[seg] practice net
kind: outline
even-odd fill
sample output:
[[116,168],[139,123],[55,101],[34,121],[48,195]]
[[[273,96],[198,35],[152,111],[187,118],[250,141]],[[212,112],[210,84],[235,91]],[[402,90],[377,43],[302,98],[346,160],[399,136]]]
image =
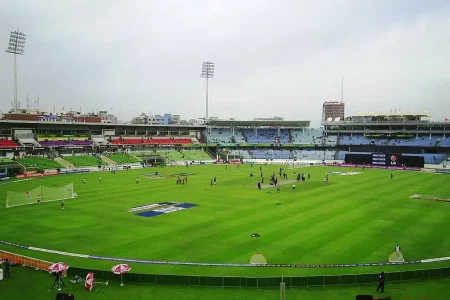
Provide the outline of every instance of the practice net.
[[37,204],[40,197],[40,202],[48,202],[69,199],[74,198],[76,194],[73,189],[73,183],[71,183],[62,187],[50,187],[40,186],[37,188],[28,191],[20,192],[16,192],[8,191],[6,199],[6,206],[7,208],[24,205],[33,204]]
[[291,169],[306,168],[311,167],[311,163],[309,162],[299,162],[297,161],[293,163],[289,163],[289,169]]

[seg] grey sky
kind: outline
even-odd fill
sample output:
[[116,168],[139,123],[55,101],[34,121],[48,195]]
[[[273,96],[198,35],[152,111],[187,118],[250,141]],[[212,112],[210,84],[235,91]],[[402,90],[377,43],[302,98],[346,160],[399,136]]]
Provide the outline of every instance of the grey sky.
[[[321,118],[321,102],[340,99],[340,82],[343,75],[347,115],[359,112],[386,112],[399,107],[403,112],[427,110],[436,120],[450,116],[450,1],[425,1],[407,0],[385,1],[294,1],[234,0],[186,1],[178,0],[144,1],[130,0],[62,1],[0,0],[0,45],[6,48],[10,31],[18,29],[27,34],[26,54],[18,59],[19,99],[24,105],[27,90],[32,100],[40,93],[41,108],[96,110],[112,108],[122,121],[128,120],[142,112],[165,113],[180,113],[183,118],[204,117],[205,82],[200,77],[202,61],[210,60],[216,63],[216,75],[210,85],[210,116],[234,117],[240,120],[277,115],[296,120],[311,120],[316,127]],[[1,111],[8,110],[13,96],[13,56],[3,51],[0,55]]]

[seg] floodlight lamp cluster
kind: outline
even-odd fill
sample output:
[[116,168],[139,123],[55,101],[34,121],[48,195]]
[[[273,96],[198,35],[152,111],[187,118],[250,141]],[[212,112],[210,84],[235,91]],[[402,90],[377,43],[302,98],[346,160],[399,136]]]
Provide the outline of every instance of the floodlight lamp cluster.
[[201,77],[208,78],[214,78],[214,70],[215,64],[212,62],[207,61],[202,63],[202,72]]
[[26,35],[21,32],[17,31],[11,31],[10,38],[8,46],[6,50],[6,52],[16,54],[23,55],[25,46]]

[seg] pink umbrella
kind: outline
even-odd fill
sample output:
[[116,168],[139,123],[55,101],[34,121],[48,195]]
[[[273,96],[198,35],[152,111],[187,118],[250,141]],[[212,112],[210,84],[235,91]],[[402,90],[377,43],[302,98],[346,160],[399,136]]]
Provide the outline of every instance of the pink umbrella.
[[60,262],[52,264],[49,268],[48,267],[49,272],[54,273],[62,272],[68,269],[69,267],[69,266],[61,262]]
[[[69,266],[61,262],[60,262],[50,265],[48,269],[50,273],[58,273],[62,272],[68,269],[69,267]],[[61,277],[59,273],[58,275],[58,289],[60,292],[61,288]]]
[[85,282],[85,288],[89,291],[91,291],[94,285],[95,281],[93,272],[89,272],[86,277]]
[[120,274],[121,276],[121,284],[119,285],[123,286],[124,285],[122,279],[122,275],[125,273],[129,272],[131,269],[131,267],[129,265],[125,264],[120,264],[112,267],[111,270],[114,274]]

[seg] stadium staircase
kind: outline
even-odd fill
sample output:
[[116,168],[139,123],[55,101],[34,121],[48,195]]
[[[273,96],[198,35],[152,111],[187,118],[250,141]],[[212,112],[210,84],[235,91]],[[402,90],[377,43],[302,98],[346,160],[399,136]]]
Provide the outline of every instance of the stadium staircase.
[[142,159],[135,155],[131,153],[129,153],[129,156],[134,158],[140,162],[142,162]]
[[216,159],[216,153],[214,153],[211,149],[207,148],[205,148],[205,152],[209,155],[210,155],[212,159]]
[[106,164],[111,166],[113,165],[117,165],[117,163],[109,158],[105,156],[101,155],[100,157],[102,161]]
[[54,159],[54,161],[60,164],[66,168],[75,168],[75,166],[71,163],[63,159],[63,158],[58,157]]
[[192,160],[191,157],[188,157],[190,156],[185,153],[187,152],[180,151],[181,154],[188,160]]
[[443,162],[447,160],[448,156],[449,158],[450,156],[448,153],[446,156],[445,154],[442,158],[437,160],[436,163],[437,165],[438,163],[438,165],[443,163]]
[[41,145],[33,138],[18,138],[18,141],[20,145],[25,146],[29,146],[40,147]]

